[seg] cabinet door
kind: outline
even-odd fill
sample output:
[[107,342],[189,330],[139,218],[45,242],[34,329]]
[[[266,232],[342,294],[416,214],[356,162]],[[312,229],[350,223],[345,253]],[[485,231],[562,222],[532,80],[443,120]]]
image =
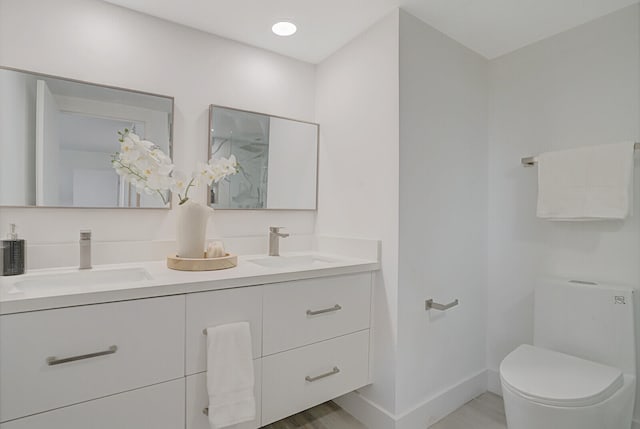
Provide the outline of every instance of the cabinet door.
[[184,428],[184,378],[99,399],[23,418],[0,424],[0,429],[152,429],[175,429]]
[[[208,407],[209,398],[208,397],[206,379],[206,373],[193,374],[186,378],[186,415],[187,429],[210,429],[208,417],[203,410]],[[261,362],[261,358],[254,360],[254,369],[255,383],[254,392],[256,403],[256,420],[231,426],[226,429],[255,429],[260,427],[261,415],[261,381],[262,377]]]
[[146,386],[184,376],[184,296],[173,296],[7,315],[0,317],[0,422]]
[[202,332],[205,328],[234,322],[249,321],[252,338],[253,358],[261,357],[262,347],[262,287],[245,287],[242,288],[187,294],[186,334],[186,374],[189,375],[201,372],[206,370],[206,335]]
[[271,354],[365,329],[370,326],[371,273],[311,279],[273,284],[264,286],[264,319],[263,356]]
[[263,426],[349,392],[368,384],[369,350],[369,329],[356,333],[269,356],[263,357],[262,404],[262,422]]

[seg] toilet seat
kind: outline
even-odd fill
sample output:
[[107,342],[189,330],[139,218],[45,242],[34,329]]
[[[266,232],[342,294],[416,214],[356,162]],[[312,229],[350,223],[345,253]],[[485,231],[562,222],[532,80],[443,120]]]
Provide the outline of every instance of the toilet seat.
[[507,356],[501,363],[500,372],[503,385],[519,395],[531,401],[541,404],[564,407],[583,407],[599,403],[609,398],[623,386],[624,378],[621,370],[616,368],[546,349],[529,345],[521,345]]

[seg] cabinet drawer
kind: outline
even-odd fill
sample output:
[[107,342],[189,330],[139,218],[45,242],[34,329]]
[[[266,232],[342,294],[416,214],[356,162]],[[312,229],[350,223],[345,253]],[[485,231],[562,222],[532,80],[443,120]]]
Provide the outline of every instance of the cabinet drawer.
[[113,429],[117,428],[128,429],[176,429],[184,427],[184,378],[95,400],[0,424],[0,429]]
[[[0,421],[4,421],[181,377],[184,373],[184,296],[175,296],[7,315],[0,318],[0,402]],[[65,363],[64,358],[79,357]]]
[[369,329],[356,333],[314,344],[263,358],[262,405],[262,422],[263,426],[361,387],[368,383]]
[[264,356],[368,328],[370,324],[371,273],[344,276],[312,279],[267,285],[264,292],[264,323],[263,352]]
[[[191,375],[186,378],[186,415],[187,429],[210,429],[208,418],[202,410],[207,407],[209,402],[206,381],[206,373],[198,373],[200,374]],[[254,393],[256,401],[256,419],[253,421],[231,426],[227,429],[255,429],[260,427],[261,415],[261,381],[262,375],[260,358],[254,361],[254,370],[255,382]]]
[[186,299],[186,374],[189,375],[201,372],[206,370],[206,337],[203,333],[204,328],[235,322],[248,321],[250,325],[252,339],[253,357],[257,358],[261,356],[262,348],[262,287],[245,287],[241,288],[224,290],[189,294]]

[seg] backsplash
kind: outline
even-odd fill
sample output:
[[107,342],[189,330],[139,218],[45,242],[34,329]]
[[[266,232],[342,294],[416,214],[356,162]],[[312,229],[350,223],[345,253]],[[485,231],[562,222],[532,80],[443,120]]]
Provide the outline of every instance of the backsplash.
[[[152,241],[93,241],[92,246],[92,265],[112,264],[163,260],[167,256],[175,253],[176,245],[175,241],[165,240],[156,240]],[[27,270],[77,266],[79,262],[79,242],[65,242],[27,245],[27,252],[26,264]],[[262,236],[235,237],[214,239],[223,241],[226,250],[231,253],[244,255],[251,254],[267,254],[268,238],[266,234]],[[301,234],[291,236],[281,242],[281,251],[300,251],[313,249],[313,236]]]
[[[372,260],[380,260],[380,241],[367,239],[335,237],[329,236],[316,236],[309,234],[294,234],[280,241],[281,252],[298,252],[314,250],[318,252]],[[92,261],[94,265],[127,263],[164,260],[168,255],[175,253],[176,243],[170,240],[138,241],[94,241],[92,245]],[[79,245],[77,241],[71,242],[37,244],[27,245],[27,252],[26,264],[27,270],[77,266],[79,262]],[[252,255],[267,254],[268,246],[268,235],[260,235],[217,238],[209,240],[219,240],[223,241],[226,251],[238,255]]]

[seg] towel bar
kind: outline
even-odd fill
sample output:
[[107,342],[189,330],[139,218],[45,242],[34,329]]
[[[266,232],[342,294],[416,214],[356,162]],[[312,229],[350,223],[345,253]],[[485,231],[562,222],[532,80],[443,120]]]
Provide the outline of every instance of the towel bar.
[[[521,159],[521,162],[523,166],[528,167],[532,167],[536,165],[537,161],[536,157],[526,157]],[[634,146],[635,151],[640,151],[640,142],[636,142]]]
[[459,304],[459,300],[457,299],[452,302],[448,304],[442,304],[434,302],[433,299],[430,299],[425,302],[425,309],[428,310],[433,309],[441,311],[445,311]]

